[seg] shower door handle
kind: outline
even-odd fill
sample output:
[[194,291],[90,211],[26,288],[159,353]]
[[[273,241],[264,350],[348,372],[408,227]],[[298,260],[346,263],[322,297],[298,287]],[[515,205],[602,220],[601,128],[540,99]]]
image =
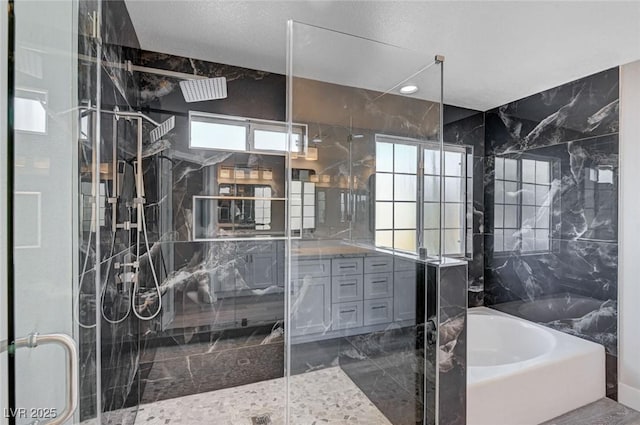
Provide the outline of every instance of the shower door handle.
[[0,352],[7,350],[11,354],[15,353],[15,350],[21,348],[35,348],[40,345],[51,344],[57,344],[64,348],[66,356],[66,392],[65,409],[53,419],[45,424],[48,425],[61,425],[73,416],[78,404],[78,356],[76,343],[69,335],[56,333],[54,334],[43,334],[33,333],[25,337],[16,339],[12,344],[0,343]]

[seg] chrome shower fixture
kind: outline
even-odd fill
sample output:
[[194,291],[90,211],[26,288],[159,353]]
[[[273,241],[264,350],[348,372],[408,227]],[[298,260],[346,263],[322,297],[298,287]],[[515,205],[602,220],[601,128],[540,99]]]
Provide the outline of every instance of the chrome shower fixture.
[[215,77],[217,78],[192,79],[179,82],[184,99],[188,103],[227,98],[227,83],[225,77]]
[[150,136],[151,142],[155,142],[159,140],[175,128],[175,116],[171,116],[171,117],[163,122],[158,126],[150,132]]

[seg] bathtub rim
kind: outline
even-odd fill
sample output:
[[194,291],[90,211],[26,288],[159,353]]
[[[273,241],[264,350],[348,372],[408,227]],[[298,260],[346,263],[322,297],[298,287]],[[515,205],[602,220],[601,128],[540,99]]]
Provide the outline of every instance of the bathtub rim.
[[[554,337],[556,343],[552,350],[540,356],[520,362],[515,362],[502,365],[484,366],[467,366],[467,387],[479,387],[496,382],[506,377],[532,373],[539,369],[543,369],[549,365],[565,362],[572,358],[577,358],[591,355],[595,352],[601,352],[604,358],[605,349],[603,345],[574,336],[504,312],[484,306],[468,308],[467,315],[488,315],[506,317],[518,321],[524,322],[547,332]],[[467,350],[467,356],[470,348],[468,343]]]

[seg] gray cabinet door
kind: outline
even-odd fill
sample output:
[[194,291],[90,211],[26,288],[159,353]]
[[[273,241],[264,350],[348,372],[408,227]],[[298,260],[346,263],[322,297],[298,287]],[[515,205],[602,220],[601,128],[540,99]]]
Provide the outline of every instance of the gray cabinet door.
[[284,257],[279,255],[277,242],[257,241],[255,242],[239,242],[237,245],[237,256],[233,265],[238,272],[238,275],[230,275],[229,278],[235,277],[236,281],[236,289],[241,292],[237,295],[241,295],[243,291],[251,289],[262,289],[279,285],[279,272],[285,269],[279,269],[278,260],[282,261]]
[[246,282],[251,289],[259,289],[277,285],[277,254],[274,248],[271,252],[266,252],[252,253],[248,255],[249,259],[248,267],[250,270],[250,277]]
[[331,281],[329,277],[308,278],[298,279],[292,281],[293,290],[292,299],[291,331],[292,335],[302,335],[322,333],[330,329],[331,323]]
[[403,270],[394,272],[394,304],[393,308],[394,312],[394,321],[414,320],[416,317],[416,274],[415,270]]

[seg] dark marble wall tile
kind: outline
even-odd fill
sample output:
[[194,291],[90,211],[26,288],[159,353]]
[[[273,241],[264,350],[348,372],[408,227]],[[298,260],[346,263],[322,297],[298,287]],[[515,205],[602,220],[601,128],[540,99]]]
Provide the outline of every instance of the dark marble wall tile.
[[[359,336],[344,338],[339,353],[339,365],[374,404],[393,424],[410,425],[422,423],[424,412],[422,391],[416,391],[423,383],[424,358],[422,356],[422,349],[416,346],[416,327],[406,327],[401,329],[392,329]],[[426,414],[433,420],[433,410]]]
[[[286,80],[284,75],[276,74],[223,64],[208,62],[192,58],[182,57],[142,50],[138,52],[137,65],[158,69],[212,77],[225,77],[227,81],[227,99],[189,104],[185,101],[179,86],[180,79],[147,72],[135,72],[140,89],[141,108],[161,114],[169,114],[186,117],[190,110],[209,113],[279,121],[285,121]],[[175,140],[180,140],[178,133]],[[187,141],[186,136],[182,140]]]
[[[130,313],[131,297],[124,286],[117,284],[120,273],[115,270],[115,263],[122,263],[134,246],[125,230],[111,231],[112,211],[116,212],[117,220],[122,221],[128,210],[123,202],[116,205],[107,204],[105,198],[98,199],[98,206],[103,210],[104,220],[98,241],[89,225],[91,195],[91,176],[93,151],[100,150],[101,163],[110,165],[113,161],[113,116],[106,113],[101,114],[101,134],[95,136],[90,130],[98,117],[94,113],[87,115],[86,133],[82,134],[79,141],[79,199],[84,203],[79,224],[81,238],[80,249],[80,270],[81,282],[79,286],[78,303],[80,330],[79,356],[81,360],[80,379],[82,397],[79,408],[81,421],[109,412],[110,420],[125,424],[133,423],[133,417],[127,407],[137,404],[137,399],[130,399],[130,394],[137,393],[138,337],[138,323]],[[81,103],[96,106],[100,94],[101,109],[111,111],[116,107],[126,110],[136,107],[138,89],[134,76],[109,63],[122,63],[133,58],[123,45],[139,48],[139,44],[124,2],[115,0],[102,3],[102,55],[97,62],[98,47],[91,33],[91,18],[99,3],[91,1],[79,1],[79,73],[78,96]],[[135,129],[129,124],[120,122],[116,128],[115,160],[130,161],[135,151]],[[114,194],[113,181],[104,173],[99,180],[105,197]],[[100,275],[103,288],[96,294],[94,283],[96,270]],[[100,335],[95,330],[96,309],[102,315]],[[96,338],[98,338],[99,354],[102,370],[97,370]],[[101,397],[102,412],[97,412],[97,397]],[[101,374],[101,388],[97,388],[96,374]],[[97,73],[101,73],[102,85],[97,87]],[[133,198],[133,192],[123,193],[123,198]],[[95,257],[99,247],[100,258]]]
[[440,311],[439,336],[439,366],[438,370],[439,378],[438,416],[440,424],[462,425],[466,424],[466,391],[467,357],[467,300],[468,296],[467,283],[468,272],[466,261],[458,265],[444,266],[438,266]]
[[[508,104],[486,113],[485,204],[484,236],[485,266],[484,300],[487,305],[507,312],[604,345],[610,357],[617,354],[617,335],[618,133],[618,69],[614,68]],[[612,382],[616,367],[608,367],[607,381]],[[541,174],[532,179],[532,163]],[[608,394],[614,393],[609,383]]]
[[[241,385],[282,376],[284,350],[282,342],[284,313],[284,243],[280,241],[194,241],[193,197],[197,195],[215,195],[211,180],[217,181],[218,167],[238,163],[264,166],[274,171],[270,186],[274,197],[284,197],[284,157],[222,152],[189,148],[189,111],[280,121],[284,121],[285,77],[280,75],[152,52],[122,48],[135,58],[135,64],[165,70],[215,77],[227,77],[228,99],[186,104],[179,86],[179,79],[148,72],[134,72],[140,108],[159,122],[175,116],[175,127],[158,143],[148,144],[145,136],[142,150],[149,155],[144,162],[146,213],[151,255],[161,284],[163,310],[156,320],[140,323],[136,335],[139,341],[138,402],[149,402]],[[152,276],[148,267],[141,271],[141,292],[155,298]],[[157,300],[142,314],[147,315],[155,311]],[[284,221],[272,224],[272,228],[284,230]],[[144,134],[148,134],[154,127],[145,123]],[[285,216],[276,212],[275,217]]]
[[589,76],[491,110],[486,113],[486,124],[487,128],[486,149],[489,155],[528,150],[533,148],[551,145],[589,137],[605,135],[618,132],[618,68],[613,68],[602,72]]
[[446,105],[444,111],[444,141],[448,144],[469,146],[473,146],[473,156],[478,157],[484,157],[485,153],[485,145],[484,141],[485,135],[485,119],[484,112],[472,110]]
[[444,114],[444,143],[451,145],[456,145],[471,148],[468,152],[468,176],[472,177],[471,183],[468,189],[471,193],[471,203],[467,204],[468,236],[467,257],[471,260],[468,267],[469,299],[469,306],[478,306],[483,305],[484,277],[484,242],[485,220],[485,200],[484,187],[485,173],[484,169],[485,139],[485,114],[481,112],[445,105]]
[[583,241],[569,241],[553,240],[551,252],[545,253],[523,255],[513,252],[502,255],[494,254],[485,273],[487,281],[485,285],[485,304],[508,312],[605,345],[608,352],[615,354],[617,343],[616,335],[617,309],[617,244]]
[[[617,238],[618,135],[609,135],[565,143],[514,153],[495,156],[490,158],[486,168],[485,184],[485,200],[488,206],[507,203],[514,205],[531,205],[550,209],[550,236],[555,239],[570,240],[591,240],[615,242]],[[549,183],[545,186],[529,184],[520,177],[513,182],[496,184],[495,171],[495,161],[509,161],[520,169],[519,173],[524,173],[525,161],[543,161],[550,169]],[[495,219],[493,208],[486,211],[485,229],[489,233],[494,233]],[[522,221],[523,226],[537,227],[532,218],[523,216]],[[512,185],[513,189],[509,189],[508,184]]]

